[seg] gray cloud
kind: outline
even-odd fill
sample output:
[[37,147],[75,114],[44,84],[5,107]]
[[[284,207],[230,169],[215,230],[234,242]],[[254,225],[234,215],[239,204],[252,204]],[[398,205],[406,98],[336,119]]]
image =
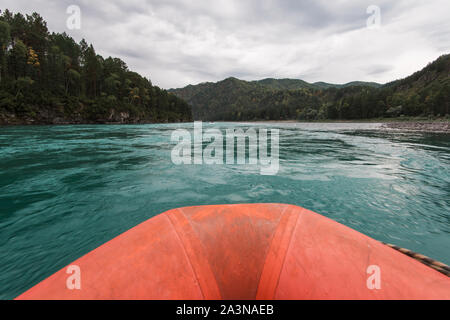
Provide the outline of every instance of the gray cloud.
[[394,69],[394,66],[390,65],[375,65],[364,69],[369,75],[375,75],[382,74],[386,72],[390,71]]
[[[66,31],[78,41],[84,38],[102,55],[121,57],[132,70],[152,79],[153,83],[167,88],[208,81],[217,81],[230,76],[251,80],[268,77],[297,78],[312,82],[319,81],[344,83],[356,80],[386,82],[409,75],[450,50],[450,3],[446,0],[423,1],[419,0],[376,1],[282,0],[105,0],[90,1],[85,0],[3,0],[0,7],[23,13],[38,12],[47,20],[51,31],[60,32]],[[66,30],[66,8],[72,4],[80,5],[82,12],[82,30]],[[373,3],[381,8],[381,26],[378,30],[366,28],[367,7]]]

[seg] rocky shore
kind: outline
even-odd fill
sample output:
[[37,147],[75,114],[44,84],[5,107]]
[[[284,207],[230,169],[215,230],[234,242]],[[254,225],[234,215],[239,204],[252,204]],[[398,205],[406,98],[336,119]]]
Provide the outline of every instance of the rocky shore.
[[438,121],[434,122],[391,122],[383,123],[381,129],[392,130],[410,131],[423,132],[447,133],[450,133],[450,121]]
[[[41,110],[37,113],[30,115],[18,116],[15,114],[10,112],[0,111],[0,126],[29,125],[65,125],[88,124],[140,124],[163,123],[170,123],[168,119],[158,119],[135,117],[131,116],[128,112],[117,112],[113,109],[111,109],[108,116],[103,117],[87,118],[80,113],[74,113],[70,115],[67,115],[62,112],[57,112],[53,110]],[[181,118],[179,119],[172,119],[170,122],[178,123],[179,122],[187,122],[190,120]]]

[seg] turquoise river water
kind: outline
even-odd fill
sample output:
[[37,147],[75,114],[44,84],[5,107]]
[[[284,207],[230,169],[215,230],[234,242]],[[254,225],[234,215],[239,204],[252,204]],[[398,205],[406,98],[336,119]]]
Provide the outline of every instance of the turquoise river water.
[[193,131],[193,123],[187,124],[143,125],[105,125],[0,127],[0,299],[11,299],[83,255],[134,226],[168,209],[185,206],[239,203],[287,203],[302,206],[324,215],[379,240],[399,245],[450,264],[450,136],[445,134],[428,134],[399,132],[380,130],[380,124],[230,123],[204,124],[204,128],[278,128],[280,132],[280,166],[278,174],[270,176],[261,175],[259,169],[252,166],[226,165],[174,165],[171,160],[171,151],[176,144],[170,141],[173,130],[181,128]]

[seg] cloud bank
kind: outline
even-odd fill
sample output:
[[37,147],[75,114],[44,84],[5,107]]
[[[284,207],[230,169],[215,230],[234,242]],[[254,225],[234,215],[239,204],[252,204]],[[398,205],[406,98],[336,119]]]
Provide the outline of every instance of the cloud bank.
[[[336,83],[345,83],[356,80],[366,81],[387,82],[410,75],[441,55],[450,51],[450,2],[446,0],[373,0],[369,1],[285,0],[101,0],[94,1],[80,0],[3,0],[0,9],[9,9],[14,12],[30,13],[35,11],[41,14],[48,23],[50,31],[66,32],[78,41],[84,38],[95,47],[99,54],[122,58],[131,69],[151,79],[153,83],[164,88],[173,88],[208,81],[217,81],[232,76],[247,80],[268,78],[296,78],[311,82],[322,81]],[[65,11],[69,5],[78,5],[81,9],[81,30],[69,30],[65,22],[69,16]],[[367,19],[373,14],[366,11],[371,4],[380,7],[380,21],[379,28],[367,28]]]

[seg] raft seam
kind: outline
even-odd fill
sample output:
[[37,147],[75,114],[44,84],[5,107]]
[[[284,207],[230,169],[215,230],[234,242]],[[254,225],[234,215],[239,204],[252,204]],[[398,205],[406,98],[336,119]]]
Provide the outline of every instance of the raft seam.
[[198,278],[197,272],[191,262],[189,254],[187,252],[185,245],[180,236],[178,230],[174,224],[170,216],[165,213],[164,214],[169,221],[173,228],[176,234],[178,239],[182,246],[184,252],[187,258],[189,265],[191,268],[196,280],[198,287],[199,287],[203,297],[203,299],[205,299],[205,295],[203,291],[203,289]]
[[[296,219],[295,224],[290,235],[289,242],[287,249],[283,258],[283,261],[282,266],[280,272],[278,276],[277,282],[274,293],[274,297],[279,285],[281,274],[285,265],[286,258],[291,249],[292,241],[293,237],[298,225],[298,222],[300,218],[300,213],[297,212],[296,217],[297,215]],[[301,207],[302,211],[306,209],[302,208]]]
[[[180,232],[185,231],[182,226],[180,222],[178,222],[176,218],[166,214],[175,230],[179,239],[182,244],[185,251],[187,257],[192,268],[203,296],[205,300],[213,298],[218,299],[214,296],[217,294],[218,298],[221,299],[221,295],[220,290],[218,286],[217,281],[208,260],[205,255],[203,246],[200,240],[196,234],[189,220],[185,215],[181,208],[176,208],[178,209],[172,210],[177,212],[185,219],[187,224],[191,230],[194,234],[191,236],[195,237],[197,246],[199,246],[202,251],[203,255],[205,259],[199,259],[195,254],[193,255],[189,254],[189,250],[195,252],[193,241],[188,237],[184,237]],[[202,277],[205,281],[200,280],[199,272],[192,262],[193,261],[197,262],[198,266],[206,269],[207,279],[209,275],[211,282],[213,279],[215,286],[216,292],[213,293],[211,298],[211,291],[208,295],[204,292],[212,290],[208,290],[208,286],[202,286],[209,282]],[[189,244],[190,250],[185,247]]]
[[[258,286],[256,294],[256,298],[258,298],[261,283],[261,279],[265,270],[265,266],[267,265],[267,260],[272,250],[273,242],[277,233],[279,231],[281,223],[284,217],[287,213],[288,209],[293,210],[293,206],[289,205],[286,205],[281,214],[279,220],[272,237],[271,242],[268,249],[266,254],[262,271],[259,279]],[[279,281],[286,257],[290,247],[293,234],[296,228],[299,214],[298,213],[295,221],[295,225],[289,237],[289,242],[285,253],[282,259],[281,267],[277,276],[276,284],[270,298],[264,298],[264,300],[269,299],[273,300],[279,284]],[[286,231],[288,224],[284,228],[282,237],[281,241],[284,237],[284,234]],[[289,222],[289,217],[287,219]],[[279,247],[278,249],[277,251],[279,251]]]

